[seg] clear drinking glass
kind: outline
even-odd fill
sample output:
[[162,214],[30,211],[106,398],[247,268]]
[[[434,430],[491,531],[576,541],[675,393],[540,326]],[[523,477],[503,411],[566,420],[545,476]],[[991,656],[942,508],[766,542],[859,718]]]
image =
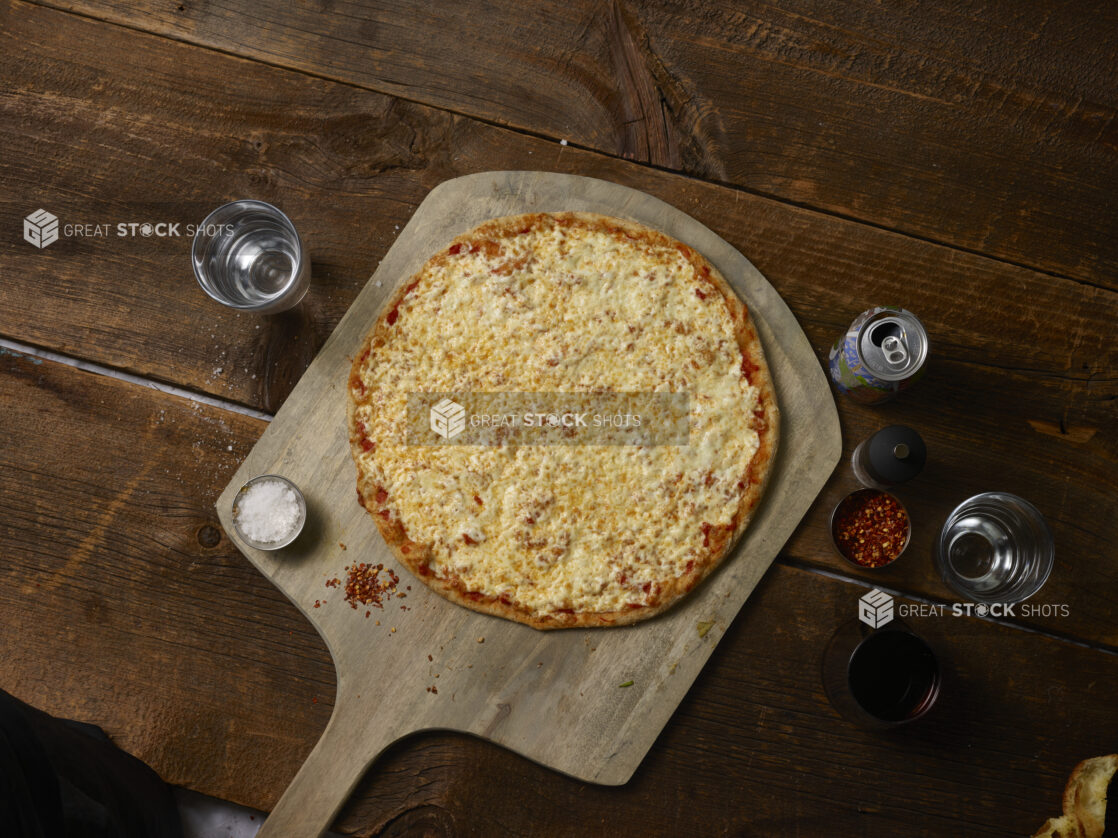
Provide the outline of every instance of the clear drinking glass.
[[1036,593],[1047,580],[1054,564],[1054,541],[1051,531],[1040,512],[1028,501],[1009,493],[989,492],[972,497],[960,504],[949,516],[942,529],[936,547],[936,563],[942,577],[948,586],[961,595],[977,602],[1006,603],[1021,601]]
[[212,212],[199,226],[193,242],[192,259],[195,276],[205,292],[217,301],[233,308],[261,313],[275,313],[296,306],[306,293],[310,282],[309,260],[300,237],[289,219],[276,207],[257,200],[240,200],[225,205]]

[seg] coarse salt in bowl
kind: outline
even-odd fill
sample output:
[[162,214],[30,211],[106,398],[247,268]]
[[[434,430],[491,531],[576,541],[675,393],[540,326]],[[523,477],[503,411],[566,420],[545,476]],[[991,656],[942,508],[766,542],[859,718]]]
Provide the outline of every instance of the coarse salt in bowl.
[[237,533],[249,546],[262,550],[275,550],[290,544],[302,531],[306,518],[306,505],[304,496],[294,483],[280,475],[266,474],[254,478],[246,483],[237,494],[233,504],[233,520]]

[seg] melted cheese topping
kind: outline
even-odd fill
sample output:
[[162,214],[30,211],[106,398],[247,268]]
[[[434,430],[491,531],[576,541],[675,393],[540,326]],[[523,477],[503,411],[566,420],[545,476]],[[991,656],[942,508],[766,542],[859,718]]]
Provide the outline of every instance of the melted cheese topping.
[[[430,570],[475,592],[508,599],[538,614],[557,611],[606,612],[655,602],[659,584],[687,572],[692,562],[711,558],[704,525],[731,527],[759,441],[754,414],[759,395],[741,374],[742,356],[726,301],[672,244],[626,239],[594,224],[560,225],[551,220],[482,248],[468,238],[439,265],[436,259],[408,282],[411,289],[382,327],[386,343],[375,347],[358,371],[368,390],[355,409],[376,449],[359,455],[359,467],[388,492],[387,507],[413,541],[431,546]],[[450,445],[427,447],[404,444],[408,392],[565,392],[569,391],[687,392],[690,396],[690,444],[682,446],[545,445],[528,447]]]

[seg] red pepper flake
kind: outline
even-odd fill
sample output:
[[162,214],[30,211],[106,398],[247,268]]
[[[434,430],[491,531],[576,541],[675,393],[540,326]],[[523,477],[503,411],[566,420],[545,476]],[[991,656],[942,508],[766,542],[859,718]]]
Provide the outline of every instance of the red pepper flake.
[[336,578],[331,578],[324,583],[327,588],[337,588],[340,584],[340,579]]
[[383,564],[354,563],[346,568],[345,599],[354,610],[361,604],[381,608],[395,593],[400,578],[390,569],[386,569]]
[[900,555],[907,543],[910,525],[906,511],[892,495],[878,490],[866,489],[854,492],[842,501],[836,509],[832,521],[832,534],[839,551],[848,559],[865,567],[875,568],[889,564]]

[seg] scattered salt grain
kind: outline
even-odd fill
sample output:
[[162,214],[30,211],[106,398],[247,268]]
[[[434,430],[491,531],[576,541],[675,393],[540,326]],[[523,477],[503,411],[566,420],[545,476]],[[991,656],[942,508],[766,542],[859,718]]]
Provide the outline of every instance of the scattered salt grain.
[[566,139],[562,139],[560,142],[561,147],[562,146],[566,146],[568,145],[568,141]]
[[279,480],[269,479],[253,483],[243,494],[238,502],[236,523],[242,534],[253,541],[263,544],[278,542],[290,537],[302,521],[302,512],[298,497],[291,488]]

